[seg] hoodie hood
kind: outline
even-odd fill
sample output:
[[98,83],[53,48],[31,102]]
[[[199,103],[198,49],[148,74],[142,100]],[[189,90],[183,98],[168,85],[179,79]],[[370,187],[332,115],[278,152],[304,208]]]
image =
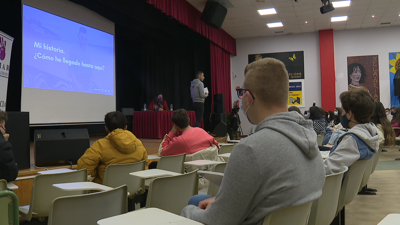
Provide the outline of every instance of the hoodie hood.
[[260,123],[256,126],[256,131],[266,128],[276,131],[284,135],[288,138],[303,151],[304,154],[311,159],[315,158],[316,156],[320,155],[319,148],[318,150],[317,136],[313,128],[313,124],[311,120],[307,120],[301,115],[297,112],[291,111],[293,112],[285,112],[272,115],[265,119]]
[[376,152],[378,151],[379,147],[379,136],[377,132],[377,127],[372,123],[367,123],[363,124],[357,124],[346,133],[352,133],[356,135],[366,143],[370,148]]
[[193,88],[198,84],[202,82],[200,80],[196,78],[197,79],[192,80],[191,83],[191,88]]
[[131,153],[135,151],[137,146],[136,142],[139,140],[129,131],[121,129],[115,129],[115,130],[108,134],[105,138],[109,140],[114,147],[119,151],[123,153],[127,154]]

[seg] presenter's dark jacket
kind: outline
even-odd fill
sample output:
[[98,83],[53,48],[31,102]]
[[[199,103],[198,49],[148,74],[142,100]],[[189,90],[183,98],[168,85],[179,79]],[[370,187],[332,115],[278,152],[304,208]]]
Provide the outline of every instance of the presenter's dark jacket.
[[5,140],[5,139],[2,134],[1,136],[0,134],[0,179],[4,179],[8,181],[12,181],[16,179],[18,175],[18,169],[14,159],[14,155],[12,150],[12,146],[10,142]]

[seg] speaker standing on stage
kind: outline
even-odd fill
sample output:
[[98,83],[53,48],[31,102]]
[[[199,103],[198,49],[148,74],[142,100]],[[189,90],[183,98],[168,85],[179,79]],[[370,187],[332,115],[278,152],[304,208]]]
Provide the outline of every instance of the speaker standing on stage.
[[191,96],[193,103],[193,107],[196,113],[196,122],[194,126],[195,127],[200,127],[204,111],[204,102],[206,97],[208,97],[208,93],[204,91],[204,85],[202,81],[205,79],[204,74],[201,70],[196,73],[195,79],[191,82],[190,91],[191,89]]

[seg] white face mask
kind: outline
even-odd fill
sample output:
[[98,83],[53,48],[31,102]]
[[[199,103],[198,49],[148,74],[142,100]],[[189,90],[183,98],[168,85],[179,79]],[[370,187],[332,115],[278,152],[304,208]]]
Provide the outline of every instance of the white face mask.
[[[249,106],[248,106],[246,110],[244,110],[243,105],[243,101],[241,107],[241,108],[243,112],[247,118],[249,122],[253,125],[257,125],[253,123],[249,118],[247,114],[247,112],[254,101],[254,98],[252,102]],[[246,95],[246,94],[242,97],[244,98]]]

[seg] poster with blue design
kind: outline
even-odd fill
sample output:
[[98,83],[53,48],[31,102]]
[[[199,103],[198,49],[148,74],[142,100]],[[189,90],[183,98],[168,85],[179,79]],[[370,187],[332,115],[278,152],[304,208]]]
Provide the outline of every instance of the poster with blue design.
[[395,96],[394,80],[396,73],[398,73],[400,77],[400,70],[398,70],[400,67],[400,52],[392,52],[390,53],[389,54],[389,62],[390,88],[391,107],[399,107],[400,105],[400,96]]
[[304,90],[304,80],[295,80],[293,81],[289,81],[289,89],[288,106],[294,106],[301,107],[305,107]]

